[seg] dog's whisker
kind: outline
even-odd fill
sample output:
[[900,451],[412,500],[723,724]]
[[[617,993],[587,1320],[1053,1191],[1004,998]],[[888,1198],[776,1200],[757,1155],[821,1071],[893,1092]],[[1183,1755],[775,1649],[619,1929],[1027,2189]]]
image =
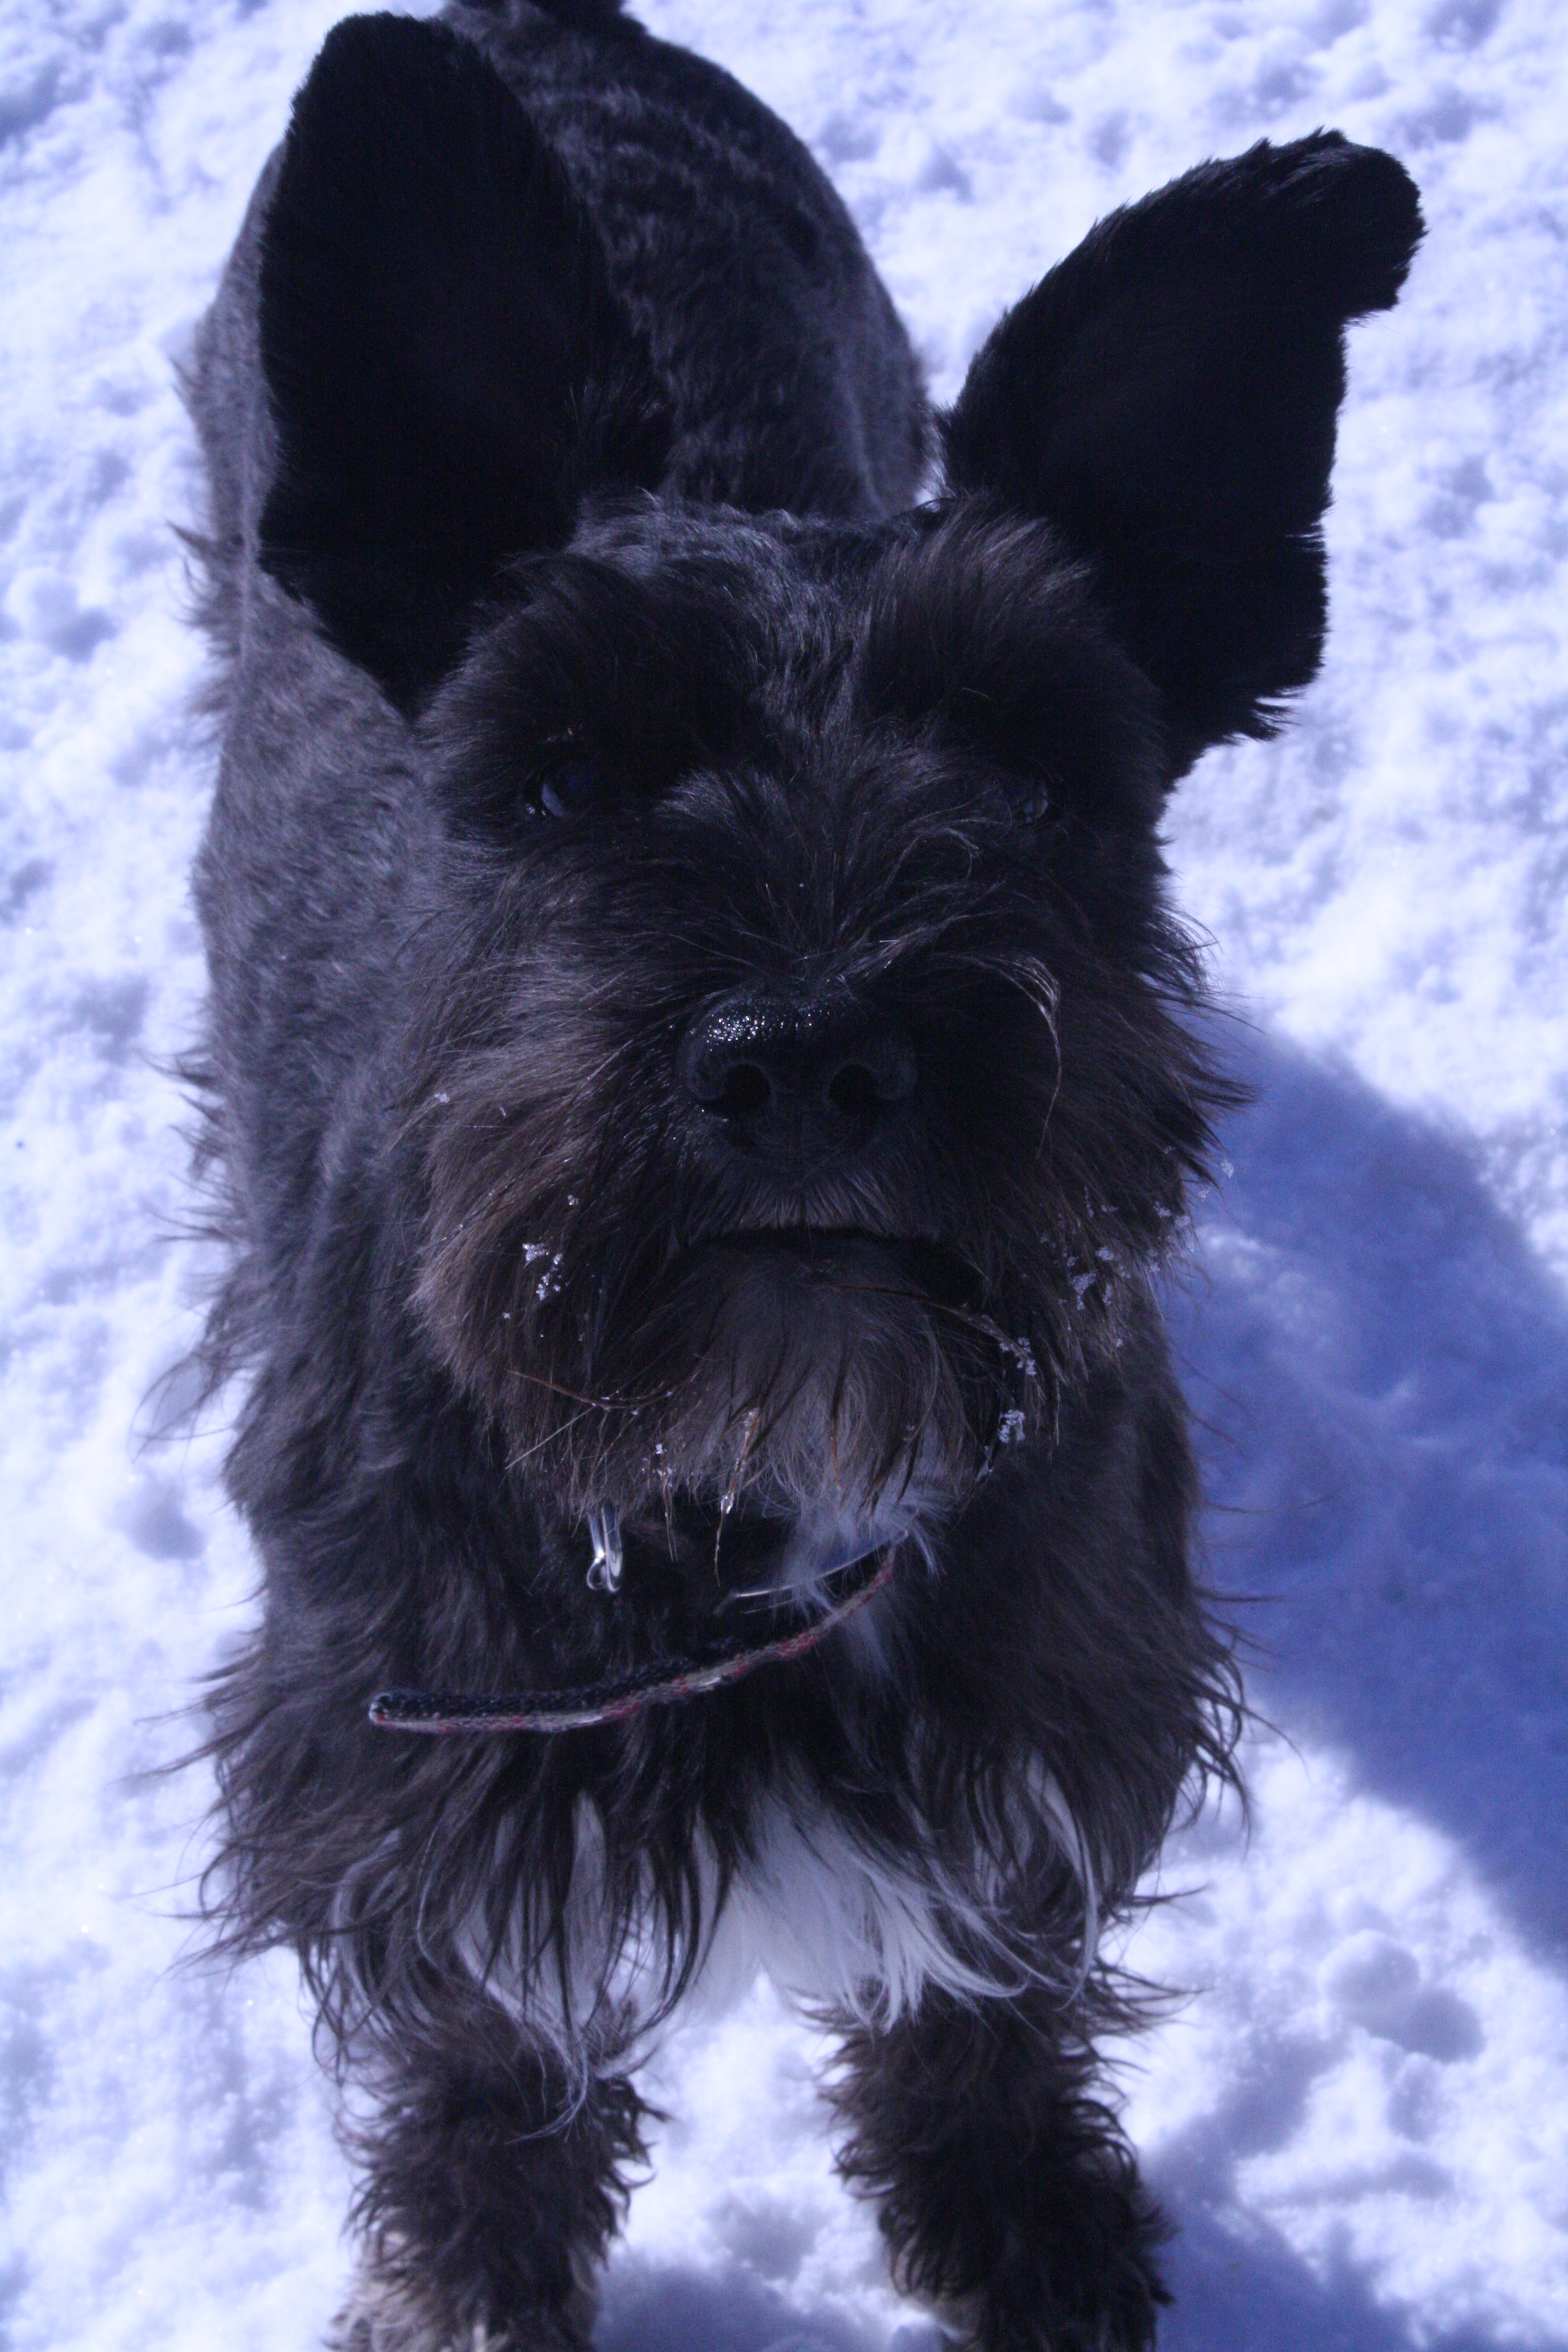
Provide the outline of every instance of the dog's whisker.
[[593,1555],[586,1580],[589,1589],[614,1594],[619,1591],[623,1570],[623,1547],[619,1516],[614,1505],[606,1503],[599,1506],[587,1516]]
[[742,1443],[729,1484],[720,1500],[713,1550],[713,1572],[716,1580],[720,1573],[720,1554],[725,1523],[733,1510],[741,1489],[746,1462],[762,1420],[761,1407],[753,1409],[747,1417]]
[[547,1432],[531,1445],[518,1449],[508,1455],[507,1464],[509,1470],[517,1468],[547,1448],[554,1446],[576,1425],[588,1417],[585,1411],[571,1417],[559,1426]]

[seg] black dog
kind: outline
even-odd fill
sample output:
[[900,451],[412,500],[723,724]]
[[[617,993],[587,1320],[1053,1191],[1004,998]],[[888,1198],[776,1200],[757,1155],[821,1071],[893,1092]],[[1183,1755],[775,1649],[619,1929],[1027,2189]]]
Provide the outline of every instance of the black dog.
[[366,2271],[339,2341],[359,2352],[580,2347],[647,2115],[629,2073],[677,2000],[757,1957],[833,2023],[845,2174],[878,2200],[897,2277],[981,2347],[1140,2347],[1153,2333],[1160,2222],[1096,2083],[1093,2034],[1131,2003],[1096,1952],[1182,1803],[1229,1768],[1238,1691],[1188,1570],[1194,1475],[1150,1278],[1170,1252],[1225,1089],[1184,1020],[1201,993],[1194,950],[1164,903],[1157,832],[1164,793],[1208,744],[1268,730],[1320,657],[1326,505],[1347,320],[1394,302],[1420,228],[1414,188],[1393,160],[1326,133],[1202,168],[1106,223],[1001,321],[951,413],[931,419],[905,337],[839,204],[795,139],[725,76],[590,0],[475,2],[437,25],[371,16],[332,34],[260,185],[202,342],[193,401],[212,478],[208,616],[222,658],[223,775],[197,879],[214,988],[204,1079],[233,1256],[209,1359],[250,1374],[229,1476],[268,1566],[264,1625],[217,1687],[215,1742],[227,1828],[216,1885],[231,1947],[295,1946],[353,2094]]

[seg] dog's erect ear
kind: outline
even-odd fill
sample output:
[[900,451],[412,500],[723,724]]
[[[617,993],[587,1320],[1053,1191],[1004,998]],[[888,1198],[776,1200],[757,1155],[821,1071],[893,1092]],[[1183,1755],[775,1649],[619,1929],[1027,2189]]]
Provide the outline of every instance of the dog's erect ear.
[[1394,304],[1422,229],[1416,189],[1394,158],[1324,131],[1286,146],[1260,143],[1235,161],[1210,163],[1105,221],[1002,320],[974,362],[957,404],[943,421],[949,486],[1057,522],[1075,552],[1092,561],[1114,626],[1166,698],[1175,775],[1210,744],[1233,735],[1272,732],[1276,698],[1308,682],[1320,661],[1326,612],[1323,551],[1317,527],[1328,500],[1338,406],[1344,392],[1343,331],[1348,320]]
[[410,709],[461,653],[466,618],[506,555],[564,542],[583,488],[657,484],[668,447],[669,422],[649,359],[609,288],[601,244],[557,158],[479,51],[443,26],[386,15],[348,19],[331,34],[296,101],[262,240],[259,314],[261,360],[278,429],[280,464],[260,521],[260,562],[290,593],[310,602],[329,638]]

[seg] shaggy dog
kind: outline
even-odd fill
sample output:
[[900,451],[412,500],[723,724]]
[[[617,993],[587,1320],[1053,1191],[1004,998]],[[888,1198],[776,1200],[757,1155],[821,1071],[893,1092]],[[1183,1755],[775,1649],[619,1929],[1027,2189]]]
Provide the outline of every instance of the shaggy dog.
[[213,987],[201,1076],[231,1261],[207,1345],[212,1377],[247,1376],[228,1478],[267,1567],[264,1621],[215,1693],[223,1843],[212,1890],[229,1948],[293,1946],[347,2084],[364,2269],[336,2341],[356,2352],[566,2352],[588,2342],[596,2273],[645,2142],[635,2066],[678,2001],[761,1964],[830,2023],[844,2174],[878,2203],[896,2278],[984,2352],[1145,2347],[1154,2329],[1160,2221],[1097,2082],[1094,2034],[1131,2009],[1096,1940],[1128,1908],[1176,1810],[1229,1768],[1238,1687],[1190,1575],[1194,1466],[1154,1294],[1226,1089],[1194,1037],[1195,951],[1166,905],[1157,831],[1166,792],[1209,744],[1268,730],[1321,655],[1326,506],[1348,320],[1394,302],[1420,228],[1401,167],[1329,131],[1209,164],[1102,224],[1000,321],[951,411],[932,418],[904,333],[842,207],[797,141],[729,78],[593,0],[468,0],[438,23],[359,16],[328,39],[261,181],[200,344],[191,397],[210,473],[206,614],[221,661],[222,774],[196,879]]

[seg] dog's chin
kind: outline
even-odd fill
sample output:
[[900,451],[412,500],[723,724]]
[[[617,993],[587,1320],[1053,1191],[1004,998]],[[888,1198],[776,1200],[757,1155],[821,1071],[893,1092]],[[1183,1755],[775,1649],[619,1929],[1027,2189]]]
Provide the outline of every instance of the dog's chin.
[[584,1380],[593,1400],[550,1399],[524,1376],[514,1390],[555,1424],[520,1433],[552,1499],[585,1512],[609,1504],[626,1521],[684,1529],[711,1571],[715,1546],[735,1579],[806,1593],[844,1566],[929,1530],[964,1499],[983,1467],[1007,1398],[996,1351],[969,1302],[973,1279],[958,1259],[930,1242],[793,1227],[720,1234],[675,1257],[640,1314],[605,1330],[597,1356],[606,1373]]
[[[824,1501],[786,1515],[756,1505],[685,1492],[670,1496],[669,1515],[613,1519],[623,1551],[623,1572],[629,1586],[647,1591],[675,1578],[718,1628],[770,1634],[781,1625],[780,1609],[807,1621],[838,1608],[866,1589],[894,1555],[931,1565],[935,1535],[948,1507],[946,1495],[910,1489],[896,1500],[864,1510],[837,1500]],[[603,1511],[590,1521],[598,1529],[605,1524]]]

